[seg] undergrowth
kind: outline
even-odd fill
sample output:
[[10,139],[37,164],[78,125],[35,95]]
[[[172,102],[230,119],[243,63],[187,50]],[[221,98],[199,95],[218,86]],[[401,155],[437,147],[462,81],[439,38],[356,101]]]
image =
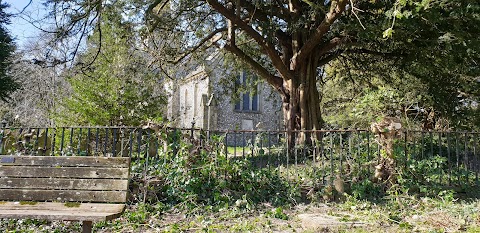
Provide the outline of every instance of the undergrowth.
[[144,156],[134,159],[132,167],[133,178],[131,186],[132,202],[161,203],[167,209],[173,207],[194,212],[198,209],[209,208],[213,210],[223,209],[233,206],[252,209],[259,203],[269,203],[273,206],[286,206],[296,203],[299,199],[299,193],[298,188],[290,183],[281,176],[278,168],[255,168],[248,159],[227,159],[221,152],[221,138],[216,138],[208,144],[204,144],[197,140],[192,140],[188,143],[175,141],[170,143],[165,151],[155,157]]
[[[351,163],[344,167],[352,170],[348,177],[336,175],[333,165],[322,171],[323,164],[289,164],[277,166],[258,167],[248,158],[227,158],[222,152],[225,148],[220,137],[215,137],[209,142],[186,138],[177,132],[168,135],[160,135],[160,140],[152,143],[165,143],[164,148],[154,155],[148,154],[136,155],[132,160],[131,177],[128,207],[120,219],[108,222],[100,222],[95,224],[96,231],[103,232],[155,231],[172,232],[193,231],[212,232],[254,232],[277,231],[295,232],[304,230],[296,217],[299,213],[308,212],[310,208],[327,215],[337,217],[340,222],[360,221],[366,223],[365,227],[355,228],[343,226],[333,229],[314,229],[313,232],[323,231],[332,232],[377,232],[384,227],[391,232],[432,231],[436,232],[453,231],[479,232],[480,226],[478,186],[468,186],[456,185],[452,177],[461,177],[466,172],[459,170],[447,170],[448,162],[444,157],[436,156],[419,160],[400,158],[396,176],[396,183],[387,187],[384,183],[375,181],[368,171],[373,170],[372,163],[366,159],[360,163]],[[7,232],[59,232],[76,231],[80,229],[79,223],[51,223],[46,221],[28,220],[1,220],[0,229]],[[335,187],[337,179],[342,179],[342,190]],[[303,205],[308,205],[303,210],[297,207]]]

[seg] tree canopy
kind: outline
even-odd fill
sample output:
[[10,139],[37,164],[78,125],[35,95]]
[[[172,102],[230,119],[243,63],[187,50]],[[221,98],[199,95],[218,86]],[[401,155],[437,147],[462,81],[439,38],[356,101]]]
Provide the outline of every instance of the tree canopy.
[[142,36],[145,46],[159,54],[158,62],[179,63],[183,59],[212,46],[224,49],[246,64],[281,95],[286,129],[320,129],[323,121],[320,105],[323,93],[330,91],[323,88],[321,72],[324,67],[331,67],[335,73],[350,77],[354,81],[376,77],[394,85],[393,79],[411,78],[420,81],[426,92],[433,97],[432,105],[442,113],[453,115],[462,104],[461,100],[478,100],[479,52],[480,2],[472,0],[451,1],[447,0],[403,0],[393,1],[371,0],[329,0],[325,1],[275,0],[250,1],[246,0],[209,0],[199,1],[183,0],[173,1],[167,0],[73,1],[51,0],[51,5],[58,21],[58,38],[88,34],[101,20],[104,9],[109,5],[116,4],[123,8],[122,19],[135,22]]
[[0,3],[0,99],[4,101],[8,100],[11,93],[16,90],[20,86],[13,79],[9,74],[9,67],[11,64],[11,60],[15,47],[13,40],[5,26],[10,23],[10,15],[4,11],[9,5],[1,2]]
[[[96,32],[87,39],[87,51],[81,53],[77,61],[77,66],[69,71],[68,80],[72,89],[71,96],[63,100],[62,105],[64,110],[57,113],[60,123],[67,124],[72,122],[90,125],[139,125],[142,121],[153,120],[160,121],[162,116],[161,110],[166,101],[158,84],[159,79],[152,71],[148,69],[145,55],[137,50],[132,46],[136,43],[133,25],[127,22],[122,22],[118,8],[112,6],[102,14],[103,20],[98,24]],[[101,40],[96,34],[102,33]]]

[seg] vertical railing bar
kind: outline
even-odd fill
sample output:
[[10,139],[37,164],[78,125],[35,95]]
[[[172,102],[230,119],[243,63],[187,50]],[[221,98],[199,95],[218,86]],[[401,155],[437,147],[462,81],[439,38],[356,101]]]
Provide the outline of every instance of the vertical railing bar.
[[353,157],[352,148],[352,141],[355,134],[354,135],[354,131],[349,131],[348,136],[349,134],[348,139],[348,157],[347,157],[350,161],[354,161]]
[[52,136],[51,149],[51,153],[50,151],[51,156],[53,156],[55,152],[55,148],[56,142],[55,144],[56,138],[56,128],[53,128],[52,131]]
[[479,167],[480,162],[478,157],[477,156],[477,147],[478,133],[472,133],[473,145],[473,157],[475,161],[475,165],[474,163],[475,169],[475,181],[478,186],[479,168],[480,166]]
[[[261,134],[259,136],[257,131],[256,137],[259,142],[258,148],[259,154],[258,152],[257,156],[261,157],[262,161],[261,163],[261,167],[263,167],[267,166],[268,162],[268,158],[266,156],[264,146],[264,136],[265,132],[263,130],[259,133]],[[264,151],[263,152],[263,153],[260,152]]]
[[111,148],[112,153],[112,157],[116,157],[116,152],[117,136],[117,128],[112,128],[112,150]]
[[47,155],[47,152],[46,154],[48,147],[47,148],[48,138],[48,128],[45,128],[45,135],[44,142],[43,155]]
[[4,145],[4,140],[3,140],[5,132],[6,124],[4,123],[0,123],[2,124],[0,132],[0,154],[4,154],[4,152],[3,152],[5,148]]
[[95,145],[95,156],[98,156],[99,140],[100,140],[99,137],[100,137],[99,132],[100,130],[97,126],[96,130]]
[[313,169],[313,177],[317,178],[318,177],[317,174],[318,169],[317,164],[317,158],[316,160],[318,150],[317,147],[318,143],[318,139],[317,137],[318,133],[316,129],[312,134],[311,136],[312,142],[311,141],[313,148],[312,147],[313,163],[312,165]]
[[469,172],[470,174],[468,163],[469,165],[468,152],[468,136],[466,132],[464,134],[464,166],[466,177],[466,185],[468,185],[469,181]]
[[[298,166],[298,150],[297,146],[298,146],[296,142],[292,142],[295,143],[293,147],[294,151],[294,157],[295,161],[294,162],[295,166]],[[299,136],[300,135],[296,135],[295,139],[297,139]]]
[[313,135],[311,135],[314,140],[312,140],[313,150],[313,163],[316,167],[317,152],[319,151],[317,151],[318,147],[317,149],[317,144],[319,139],[317,138],[318,132],[316,131],[315,130]]
[[108,137],[108,128],[105,128],[105,135],[104,150],[104,156],[107,156],[107,148],[109,140]]
[[20,128],[19,130],[18,128],[18,135],[15,137],[14,141],[15,139],[15,143],[19,143],[19,140],[21,140],[20,135],[22,135],[24,130],[24,128]]
[[326,175],[325,163],[324,146],[324,141],[323,143],[324,137],[324,131],[320,132],[320,155],[322,170],[322,185],[325,185],[326,183],[326,179],[325,181]]
[[456,168],[457,172],[457,180],[460,184],[460,160],[459,156],[460,152],[459,154],[458,139],[458,134],[460,133],[456,132],[455,135],[455,143],[456,159],[457,159],[456,163],[457,169]]
[[62,133],[60,145],[60,153],[63,157],[64,153],[63,151],[64,147],[65,127],[62,127]]
[[[147,195],[148,185],[147,174],[149,162],[149,146],[151,140],[150,135],[150,131],[147,130],[147,141],[146,145],[145,154],[144,159],[145,157],[144,170],[144,180],[143,199],[143,203],[146,203],[146,199]],[[193,137],[193,132],[192,134],[192,139]],[[192,127],[193,129],[193,126]]]
[[233,158],[236,158],[237,156],[237,152],[236,154],[237,150],[236,152],[237,146],[237,133],[239,132],[234,131],[233,136],[234,140],[233,138],[234,141],[233,146],[234,144],[233,153],[234,154]]
[[143,129],[141,128],[140,127],[138,131],[137,142],[137,155],[140,159],[141,157],[141,144],[143,133]]
[[408,153],[409,149],[408,148],[408,133],[409,133],[408,129],[404,131],[404,158],[402,162],[404,163],[404,169],[406,170],[408,167],[409,154]]
[[[303,159],[302,164],[305,164],[307,160],[306,149],[307,151],[307,143],[309,143],[305,140],[303,144]],[[312,139],[308,136],[309,134],[307,131],[306,133],[307,137],[306,135],[305,139]]]
[[278,150],[277,151],[277,164],[275,165],[280,166],[282,162],[281,160],[282,160],[281,156],[283,149],[285,145],[280,143],[282,142],[281,136],[282,138],[282,134],[280,131],[277,135],[277,137],[280,149]]
[[77,149],[77,155],[80,155],[81,151],[81,147],[82,133],[82,128],[79,128],[78,142]]
[[430,140],[430,158],[434,156],[433,147],[433,134],[430,130],[429,134]]
[[342,176],[343,167],[344,147],[343,143],[343,139],[344,133],[340,132],[339,131],[339,135],[340,151],[339,156],[340,162],[339,173],[338,175]]
[[122,127],[119,128],[120,134],[119,132],[120,137],[119,135],[120,145],[120,157],[124,157],[124,147],[125,131],[126,129]]
[[74,152],[73,143],[74,128],[72,126],[70,129],[70,133],[69,146],[72,153]]
[[361,142],[363,142],[363,138],[361,136],[361,132],[357,130],[358,131],[355,131],[357,136],[356,137],[357,149],[355,155],[355,159],[357,162],[358,170],[359,168],[358,174],[362,174],[363,173],[361,163]]
[[[443,152],[442,148],[443,144],[442,145],[443,140],[442,139],[443,137],[442,132],[439,132],[438,135],[439,150],[439,154],[440,158],[443,158]],[[443,169],[439,166],[437,165],[439,168],[439,174],[440,172],[439,179],[439,183],[442,184],[443,182],[443,173],[444,173]]]
[[450,138],[451,132],[447,132],[447,148],[448,166],[448,184],[451,185],[452,167],[451,150],[451,142]]
[[228,145],[227,147],[228,143],[228,137],[229,133],[228,130],[226,134],[225,135],[224,144],[225,150],[224,148],[225,152],[225,159],[228,160]]
[[330,169],[330,174],[329,185],[331,185],[333,184],[334,174],[334,165],[333,144],[333,140],[334,132],[331,131],[330,134]]
[[130,129],[129,132],[129,155],[128,155],[131,159],[133,156],[132,157],[133,152],[133,135],[135,130],[134,129]]
[[254,157],[255,141],[255,132],[252,131],[251,134],[251,148],[250,157],[252,158]]
[[421,151],[421,158],[422,160],[426,157],[424,155],[425,149],[424,134],[424,131],[422,131],[421,134],[421,144],[422,142]]
[[417,140],[415,133],[415,131],[412,131],[412,132],[411,136],[412,134],[413,146],[412,154],[411,156],[416,160],[420,159],[418,157],[418,149],[416,144]]
[[[159,139],[158,141],[160,135],[154,132],[153,131],[153,136],[155,139],[155,157],[158,161],[160,153],[158,153],[158,151],[160,147]],[[202,142],[202,136],[201,132],[199,138],[200,142],[201,146],[204,146],[201,144]]]
[[243,130],[242,133],[243,140],[242,147],[242,156],[244,160],[245,158],[245,147],[247,146],[246,142],[245,133]]
[[91,129],[92,128],[88,127],[87,132],[87,138],[86,147],[87,155],[90,155],[91,151],[90,153],[90,141]]
[[[370,140],[370,131],[366,131],[367,139],[367,161],[370,161],[371,157]],[[371,174],[370,166],[367,166],[367,170],[368,174]]]
[[[286,135],[286,145],[287,143],[286,152],[286,168],[287,178],[288,182],[290,180],[289,178],[289,174],[288,170],[289,166],[290,148],[289,142],[290,144],[289,136],[292,136],[293,138],[293,135]],[[293,134],[293,133],[289,131],[285,134],[289,133]]]
[[267,132],[268,138],[268,160],[267,164],[268,163],[267,165],[269,166],[270,169],[271,167],[271,158],[272,160],[271,155],[272,157],[271,150],[271,132]]
[[33,142],[34,147],[33,150],[37,153],[34,153],[38,155],[38,146],[39,142],[38,141],[38,137],[40,137],[40,132],[41,128],[38,128],[37,130],[37,134],[36,136],[34,144]]

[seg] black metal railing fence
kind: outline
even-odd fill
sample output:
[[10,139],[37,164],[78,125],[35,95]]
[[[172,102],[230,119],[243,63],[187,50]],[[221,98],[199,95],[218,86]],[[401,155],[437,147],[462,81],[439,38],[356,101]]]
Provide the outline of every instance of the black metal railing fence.
[[[385,152],[378,136],[367,130],[344,130],[292,131],[207,131],[200,129],[115,127],[1,127],[0,132],[0,154],[70,156],[129,156],[134,161],[143,161],[142,165],[136,165],[135,173],[144,175],[153,169],[152,164],[168,164],[177,153],[191,153],[195,149],[205,151],[204,156],[221,156],[228,160],[244,159],[249,161],[251,165],[260,168],[276,169],[285,174],[288,179],[298,179],[300,173],[315,178],[320,185],[330,185],[337,176],[347,181],[354,182],[374,176],[376,166]],[[393,140],[393,154],[399,166],[403,166],[410,179],[417,179],[427,184],[446,185],[477,185],[480,167],[478,148],[479,144],[479,132],[403,131]],[[314,140],[297,145],[288,145],[288,134],[305,135]]]

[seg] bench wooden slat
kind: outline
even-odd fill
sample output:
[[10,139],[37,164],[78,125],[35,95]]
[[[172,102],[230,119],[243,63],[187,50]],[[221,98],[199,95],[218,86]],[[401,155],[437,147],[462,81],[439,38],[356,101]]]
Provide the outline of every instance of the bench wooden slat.
[[4,210],[34,210],[57,211],[62,211],[66,210],[75,211],[80,211],[103,212],[122,212],[125,207],[125,204],[117,204],[95,203],[71,203],[49,202],[37,202],[33,204],[27,204],[19,202],[0,202],[0,213]]
[[126,202],[126,191],[96,191],[74,190],[30,190],[8,189],[0,189],[0,200],[11,201],[47,201],[70,202],[96,202],[117,203]]
[[5,166],[0,169],[0,176],[9,177],[46,177],[69,178],[124,178],[124,179],[128,178],[129,168],[107,168],[85,167],[33,167],[27,166],[23,167]]
[[[124,209],[127,196],[130,158],[111,158],[87,156],[83,157],[30,156],[10,156],[0,155],[0,218],[21,219],[74,220],[83,222],[83,232],[91,232],[92,221],[100,221],[113,219],[119,217]],[[69,204],[61,202],[75,202]]]
[[0,181],[0,189],[34,189],[57,190],[61,189],[76,190],[127,190],[128,186],[128,180],[106,179],[84,179],[48,178],[2,178]]
[[[92,157],[70,156],[22,156],[0,155],[0,165],[11,166],[18,166],[22,165],[27,166],[45,166],[54,167],[58,166],[87,167],[108,167],[112,168],[121,167],[128,167],[129,161],[128,163],[129,157]],[[5,158],[14,158],[14,163],[6,162],[1,162],[2,160],[6,161],[9,159],[2,159]]]
[[0,218],[19,219],[36,219],[55,220],[78,221],[104,221],[111,220],[117,218],[121,215],[121,212],[102,212],[80,211],[73,211],[69,210],[57,211],[33,210],[3,210],[0,214]]

